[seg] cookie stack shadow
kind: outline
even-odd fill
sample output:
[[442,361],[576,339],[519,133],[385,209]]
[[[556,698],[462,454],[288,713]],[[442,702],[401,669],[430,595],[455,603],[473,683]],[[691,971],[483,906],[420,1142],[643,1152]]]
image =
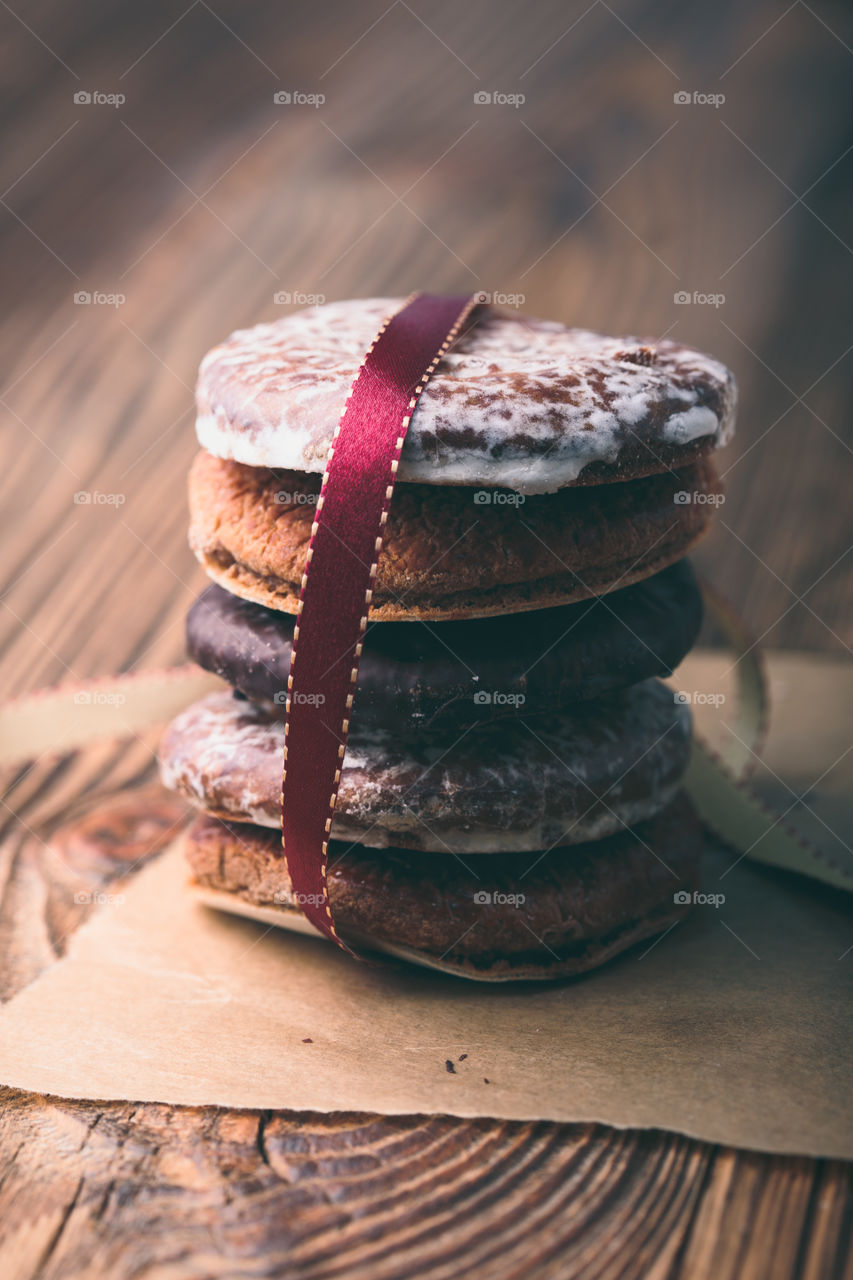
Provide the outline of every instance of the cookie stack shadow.
[[[734,391],[723,367],[673,344],[630,346],[552,325],[518,335],[516,318],[489,318],[466,338],[412,421],[411,467],[401,466],[374,594],[329,850],[328,891],[339,932],[354,943],[483,980],[546,979],[578,974],[667,929],[684,914],[698,875],[702,832],[681,786],[690,749],[690,711],[663,682],[693,645],[701,623],[701,596],[686,553],[707,528],[719,489],[710,454],[730,426]],[[201,810],[186,839],[195,884],[235,911],[263,910],[286,926],[300,919],[280,845],[280,798],[286,691],[296,604],[322,468],[323,434],[309,441],[307,423],[328,392],[317,363],[347,386],[387,301],[321,307],[281,322],[236,334],[205,360],[199,386],[199,452],[190,478],[191,546],[213,582],[189,610],[187,636],[190,657],[231,686],[191,706],[168,726],[161,748],[162,779]],[[507,414],[478,404],[464,373],[489,361],[525,371],[522,340],[544,349],[541,393],[554,437],[516,429],[532,416],[520,375],[506,383]],[[579,411],[592,425],[580,456],[567,447]],[[494,439],[515,442],[501,461]],[[259,383],[247,411],[245,391],[252,378]],[[349,549],[340,547],[340,573],[347,574]],[[311,359],[294,342],[294,331],[310,347]],[[326,409],[325,435],[330,437],[335,415]],[[435,449],[432,469],[418,459]]]

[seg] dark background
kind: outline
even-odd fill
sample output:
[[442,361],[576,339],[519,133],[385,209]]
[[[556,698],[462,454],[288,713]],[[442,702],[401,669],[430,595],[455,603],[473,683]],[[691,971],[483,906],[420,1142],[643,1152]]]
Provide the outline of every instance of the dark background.
[[[280,314],[276,291],[340,297],[473,288],[523,294],[527,312],[608,331],[672,336],[710,350],[734,368],[742,390],[738,436],[723,460],[729,499],[696,560],[768,643],[843,653],[850,641],[850,304],[853,16],[842,4],[556,2],[312,3],[37,3],[1,8],[5,134],[2,164],[4,463],[0,480],[7,527],[2,622],[8,682],[15,688],[180,657],[182,612],[202,580],[185,545],[184,475],[193,452],[192,387],[199,357],[229,330]],[[74,305],[80,289],[125,294],[123,306]],[[326,95],[323,106],[274,104],[280,89]],[[121,494],[124,505],[74,505],[80,490]],[[475,105],[474,93],[524,93],[524,105]],[[73,102],[80,91],[125,94],[120,107]],[[723,305],[674,303],[678,291],[726,295]],[[674,102],[674,93],[724,94],[721,105]]]

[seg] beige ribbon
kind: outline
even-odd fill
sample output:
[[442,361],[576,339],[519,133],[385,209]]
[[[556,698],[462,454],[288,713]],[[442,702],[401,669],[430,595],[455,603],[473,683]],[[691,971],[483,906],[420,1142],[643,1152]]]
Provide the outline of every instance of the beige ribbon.
[[804,874],[849,891],[853,891],[853,874],[798,831],[795,825],[780,818],[746,785],[765,744],[769,715],[769,696],[761,653],[733,608],[705,582],[701,583],[706,609],[722,630],[736,656],[737,692],[735,730],[723,749],[717,750],[694,732],[691,760],[683,783],[705,825],[741,855],[788,870]]
[[65,753],[97,741],[127,738],[169,720],[193,701],[222,686],[221,680],[192,664],[168,669],[155,669],[67,684],[41,690],[0,705],[0,765],[7,766]]

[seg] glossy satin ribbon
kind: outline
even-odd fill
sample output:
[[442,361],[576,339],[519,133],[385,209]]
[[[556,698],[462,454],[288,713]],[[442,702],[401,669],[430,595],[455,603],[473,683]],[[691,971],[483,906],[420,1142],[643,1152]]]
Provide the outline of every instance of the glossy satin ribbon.
[[327,893],[327,849],[349,731],[349,718],[382,542],[401,452],[410,420],[430,375],[475,308],[478,297],[446,297],[417,294],[384,324],[362,361],[350,391],[328,455],[302,580],[288,684],[282,788],[282,843],[295,901],[309,921],[321,932],[349,951],[337,934]]

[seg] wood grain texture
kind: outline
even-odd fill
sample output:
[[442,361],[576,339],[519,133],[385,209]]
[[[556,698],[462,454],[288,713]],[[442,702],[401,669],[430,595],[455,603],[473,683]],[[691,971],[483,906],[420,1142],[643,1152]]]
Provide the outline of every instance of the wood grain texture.
[[[728,500],[697,561],[767,642],[849,652],[850,521],[849,234],[843,217],[850,190],[850,13],[839,3],[576,3],[393,3],[107,3],[11,2],[1,9],[6,144],[0,175],[0,250],[5,282],[1,498],[5,529],[0,626],[0,693],[182,659],[184,612],[203,581],[185,545],[184,476],[193,453],[192,388],[199,356],[230,329],[281,313],[276,292],[341,296],[473,288],[524,294],[529,312],[612,331],[666,332],[715,352],[736,370],[742,392],[739,436],[726,458]],[[852,1275],[850,1170],[836,1164],[724,1151],[668,1134],[448,1119],[250,1114],[63,1102],[6,1093],[0,1124],[0,1272],[5,1277],[223,1276],[490,1277],[820,1278]],[[5,999],[53,962],[98,895],[154,852],[183,813],[154,786],[151,738],[37,762],[8,780],[0,847],[0,989]],[[274,90],[323,92],[323,107],[275,107]],[[475,90],[525,93],[524,106],[474,106]],[[676,90],[726,94],[722,107],[673,104]],[[73,103],[77,90],[126,94],[121,108]],[[122,306],[74,304],[76,290],[125,294]],[[723,306],[674,303],[680,290],[726,294]]]

